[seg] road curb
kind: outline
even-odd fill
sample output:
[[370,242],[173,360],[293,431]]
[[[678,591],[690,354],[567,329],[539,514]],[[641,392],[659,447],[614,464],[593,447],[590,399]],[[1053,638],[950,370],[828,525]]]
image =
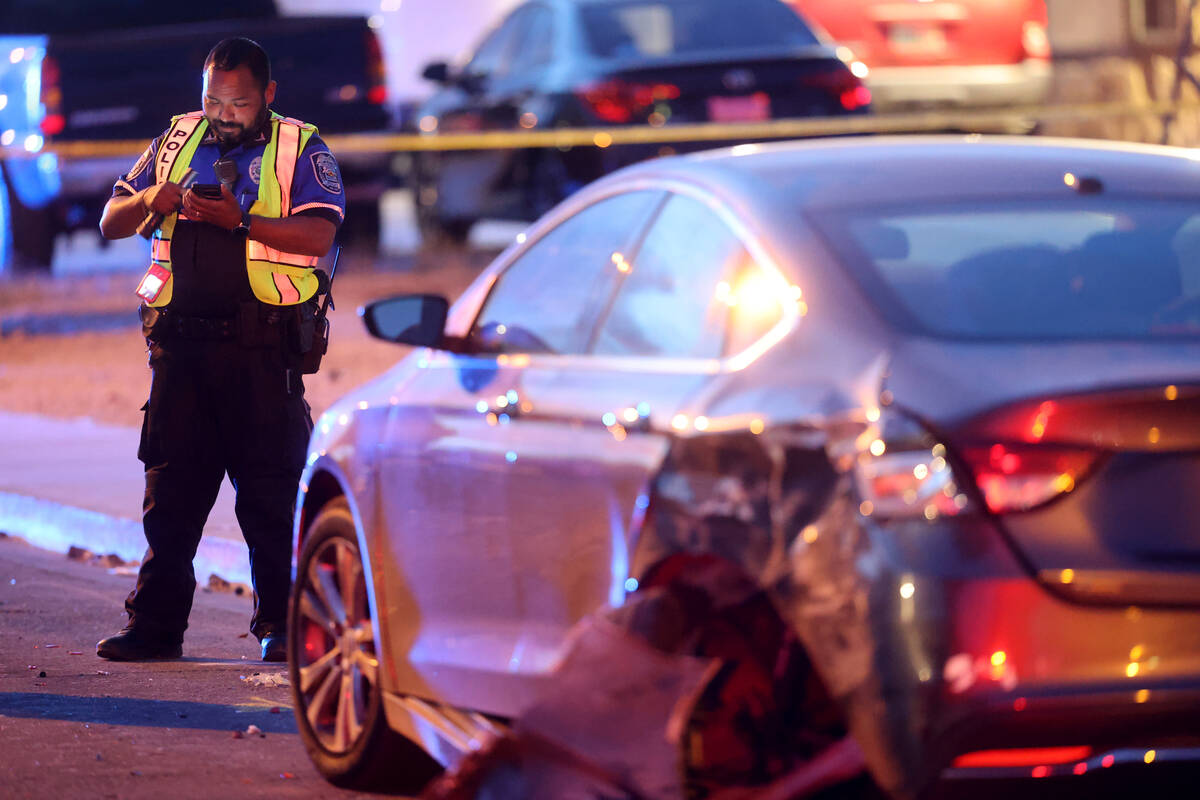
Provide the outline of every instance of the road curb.
[[[141,522],[19,494],[0,492],[0,531],[24,539],[37,547],[66,554],[72,546],[83,548],[97,554],[114,554],[127,561],[141,561],[146,547]],[[209,536],[202,540],[193,563],[195,572],[203,583],[213,572],[231,583],[251,583],[246,549],[244,543]]]

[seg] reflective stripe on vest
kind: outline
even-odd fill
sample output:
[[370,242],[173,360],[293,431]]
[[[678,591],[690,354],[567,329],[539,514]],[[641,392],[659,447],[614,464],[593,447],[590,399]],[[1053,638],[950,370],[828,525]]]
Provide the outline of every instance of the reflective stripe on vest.
[[[291,211],[291,187],[300,153],[316,130],[314,126],[272,113],[270,138],[263,154],[258,197],[249,210],[254,215],[273,218],[287,217]],[[319,260],[315,257],[278,251],[252,239],[247,239],[247,267],[249,283],[256,299],[271,305],[293,305],[309,299],[316,293],[318,282],[313,269]],[[156,180],[161,183],[164,179],[178,182],[188,167],[198,145],[208,128],[203,112],[192,112],[175,118],[163,146],[163,155],[156,163]],[[151,249],[152,260],[170,271],[170,241],[178,215],[170,215],[155,234]],[[170,302],[173,279],[169,281],[153,306],[163,306]],[[167,143],[177,141],[182,144],[167,150]]]
[[[174,118],[166,136],[162,139],[155,160],[155,171],[156,183],[162,183],[168,180],[178,182],[187,169],[193,155],[207,129],[207,123],[202,112],[194,112]],[[151,261],[171,273],[170,243],[179,214],[172,214],[165,217],[162,224],[154,233],[151,244]],[[173,277],[169,277],[159,295],[151,305],[157,307],[165,306],[171,301],[173,293]]]

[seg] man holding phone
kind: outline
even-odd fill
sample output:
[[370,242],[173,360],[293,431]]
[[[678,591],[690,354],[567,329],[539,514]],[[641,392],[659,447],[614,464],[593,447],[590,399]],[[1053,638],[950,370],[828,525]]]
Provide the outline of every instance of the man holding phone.
[[179,116],[115,185],[99,226],[105,238],[152,235],[151,266],[137,287],[153,373],[138,455],[145,465],[144,530],[149,545],[135,587],[124,604],[130,620],[121,632],[98,643],[97,655],[118,661],[179,657],[196,584],[192,563],[206,520],[226,473],[236,489],[235,511],[249,550],[255,602],[250,628],[260,641],[264,661],[286,661],[286,616],[291,573],[292,514],[312,424],[301,378],[302,357],[311,347],[317,293],[326,290],[316,259],[329,251],[344,215],[345,199],[337,162],[311,125],[271,112],[276,90],[266,53],[255,42],[240,38],[221,41],[210,51],[203,68],[203,110]]

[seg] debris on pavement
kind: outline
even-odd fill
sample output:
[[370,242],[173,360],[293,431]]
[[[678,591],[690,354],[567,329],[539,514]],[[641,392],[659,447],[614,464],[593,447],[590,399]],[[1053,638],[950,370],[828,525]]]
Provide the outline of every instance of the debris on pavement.
[[295,779],[295,775],[289,772],[283,772],[278,776],[282,779]]
[[235,583],[227,580],[215,573],[211,573],[203,590],[209,592],[215,591],[224,592],[230,592],[238,596],[245,596],[251,593],[250,587],[243,583]]
[[244,732],[246,736],[257,736],[260,738],[265,738],[266,734],[257,726],[251,723]]
[[75,656],[79,655],[83,655],[83,651],[73,650],[72,651],[68,651],[68,655],[72,655]]
[[[49,649],[58,648],[62,646],[58,644],[46,644],[42,646],[46,649]],[[35,645],[36,649],[37,645]]]
[[272,673],[255,673],[249,676],[239,676],[242,681],[247,684],[252,686],[269,687],[291,687],[290,680],[285,672],[274,672]]
[[109,570],[110,574],[117,574],[116,571],[139,565],[137,561],[127,561],[115,553],[97,554],[87,548],[71,545],[66,555],[69,560],[77,561],[104,568]]
[[80,561],[87,561],[93,557],[93,553],[85,548],[71,545],[66,555],[69,560]]

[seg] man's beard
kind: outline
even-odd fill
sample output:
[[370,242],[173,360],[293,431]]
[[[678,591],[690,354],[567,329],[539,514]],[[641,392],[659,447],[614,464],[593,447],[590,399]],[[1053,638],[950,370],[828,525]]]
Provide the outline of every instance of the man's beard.
[[219,122],[215,123],[209,121],[222,145],[233,146],[246,143],[258,133],[265,123],[271,112],[265,102],[252,125],[248,128],[239,124],[227,128]]

